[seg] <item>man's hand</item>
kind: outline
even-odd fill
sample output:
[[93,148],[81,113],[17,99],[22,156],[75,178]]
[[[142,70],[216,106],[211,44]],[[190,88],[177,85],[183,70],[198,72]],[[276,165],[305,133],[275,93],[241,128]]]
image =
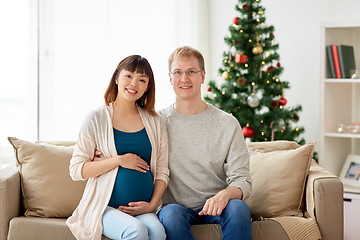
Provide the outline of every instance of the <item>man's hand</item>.
[[106,159],[99,156],[103,155],[102,154],[102,152],[98,150],[95,150],[94,155],[94,157],[92,161],[100,161]]
[[119,208],[118,209],[123,212],[132,216],[134,216],[141,215],[141,214],[153,212],[156,209],[149,203],[144,201],[141,201],[137,202],[130,202],[128,207],[124,206],[119,206]]
[[199,212],[199,215],[213,215],[211,216],[221,215],[222,212],[227,205],[230,199],[242,199],[243,194],[241,189],[237,187],[231,186],[228,187],[218,192],[214,197],[210,198],[206,201],[204,206],[201,212]]
[[199,215],[213,215],[211,216],[221,215],[222,212],[225,207],[226,207],[231,196],[226,190],[221,190],[223,191],[218,192],[214,197],[210,198],[206,201],[204,206],[201,212],[199,212]]

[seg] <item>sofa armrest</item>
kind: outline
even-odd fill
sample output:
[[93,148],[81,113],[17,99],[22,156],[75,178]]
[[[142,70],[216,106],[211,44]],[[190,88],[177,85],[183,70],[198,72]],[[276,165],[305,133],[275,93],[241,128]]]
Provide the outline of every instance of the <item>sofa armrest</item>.
[[8,232],[9,225],[9,221],[13,218],[20,215],[20,204],[21,198],[20,200],[21,195],[20,184],[20,176],[17,169],[14,164],[5,168],[0,170],[0,230],[0,240],[6,240]]
[[321,167],[313,160],[308,176],[306,188],[306,209],[309,215],[316,220],[322,236],[322,239],[332,240],[333,239],[343,239],[343,187],[342,183],[338,177]]

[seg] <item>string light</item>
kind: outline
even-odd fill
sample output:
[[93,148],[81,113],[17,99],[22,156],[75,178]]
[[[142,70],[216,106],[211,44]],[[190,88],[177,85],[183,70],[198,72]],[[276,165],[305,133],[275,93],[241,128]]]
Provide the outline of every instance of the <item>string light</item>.
[[296,131],[299,131],[299,128],[295,128]]
[[250,44],[252,41],[252,39],[249,39]]
[[214,97],[218,96],[216,95],[218,94],[214,93]]
[[246,69],[248,66],[247,62],[245,65]]

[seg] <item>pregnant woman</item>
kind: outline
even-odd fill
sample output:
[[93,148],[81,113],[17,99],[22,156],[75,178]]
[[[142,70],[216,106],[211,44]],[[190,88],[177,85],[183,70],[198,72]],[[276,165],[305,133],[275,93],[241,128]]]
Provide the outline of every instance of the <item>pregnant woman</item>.
[[[145,239],[164,240],[166,237],[164,229],[154,212],[166,187],[169,178],[168,161],[168,142],[166,128],[164,122],[156,113],[154,109],[155,97],[155,85],[153,73],[150,65],[146,59],[138,55],[132,55],[122,60],[116,68],[105,94],[105,105],[88,114],[81,127],[70,164],[70,174],[73,180],[87,180],[85,190],[78,206],[66,222],[76,239],[101,239],[102,234],[112,239]],[[101,157],[94,157],[95,152],[101,153]]]

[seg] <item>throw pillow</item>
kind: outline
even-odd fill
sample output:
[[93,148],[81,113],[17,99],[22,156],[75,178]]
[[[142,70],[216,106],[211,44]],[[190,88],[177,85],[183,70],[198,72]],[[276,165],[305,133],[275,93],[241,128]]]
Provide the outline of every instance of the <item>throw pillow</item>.
[[[274,142],[265,142],[260,144],[248,145],[250,156],[250,172],[253,182],[252,192],[249,198],[245,200],[252,213],[252,218],[257,219],[263,217],[302,216],[301,208],[303,197],[305,182],[314,152],[314,144],[312,143],[297,147],[290,142]],[[288,143],[289,149],[285,150],[281,147],[278,151],[280,145]]]
[[14,148],[17,162],[17,167],[21,177],[21,184],[24,204],[26,212],[24,216],[51,217],[69,217],[77,206],[80,200],[86,184],[86,181],[76,182],[72,181],[69,175],[69,164],[73,151],[73,146],[58,146],[53,144],[43,143],[34,143],[11,137],[7,138]]

